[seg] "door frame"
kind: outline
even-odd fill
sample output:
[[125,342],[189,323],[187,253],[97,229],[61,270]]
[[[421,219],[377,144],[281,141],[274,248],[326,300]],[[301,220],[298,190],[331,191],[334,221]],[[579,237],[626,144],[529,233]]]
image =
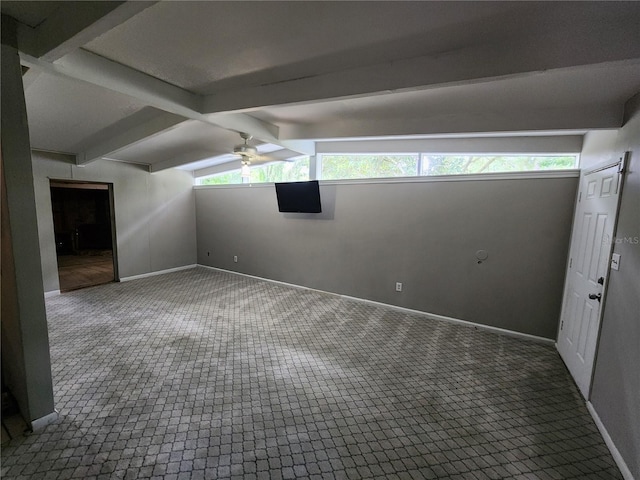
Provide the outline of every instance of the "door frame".
[[[614,214],[613,225],[609,248],[607,254],[607,267],[605,281],[603,285],[602,294],[598,315],[598,323],[589,379],[585,400],[589,401],[591,397],[593,382],[599,349],[600,337],[606,303],[611,267],[611,260],[617,231],[619,214],[625,178],[630,152],[626,151],[618,160],[601,162],[581,172],[579,179],[578,189],[575,206],[567,261],[565,273],[565,281],[563,291],[562,301],[555,346],[561,358],[558,346],[565,309],[565,305],[570,279],[570,268],[572,260],[572,251],[574,244],[574,229],[578,220],[579,204],[583,179],[588,175],[617,166],[619,175],[618,196]],[[574,381],[572,372],[567,368]]]
[[113,183],[106,183],[108,187],[110,215],[112,246],[113,265],[114,277],[114,282],[120,282],[120,279],[118,265],[117,239],[116,230],[115,203],[114,191],[114,187]]
[[[106,185],[108,191],[110,223],[111,230],[112,252],[114,279],[115,282],[120,282],[118,263],[117,239],[115,207],[114,184],[110,182],[86,180],[81,180],[62,178],[48,177],[49,183],[49,192],[51,191],[52,183],[73,184],[89,184]],[[56,265],[57,263],[57,254],[56,256]],[[52,210],[51,213],[53,215]]]

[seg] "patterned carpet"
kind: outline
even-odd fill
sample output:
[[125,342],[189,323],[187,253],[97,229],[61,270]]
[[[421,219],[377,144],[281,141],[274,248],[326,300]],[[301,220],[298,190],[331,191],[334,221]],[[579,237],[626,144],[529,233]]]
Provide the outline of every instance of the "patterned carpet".
[[14,441],[2,450],[2,479],[109,479],[294,478],[323,479],[396,478],[401,479],[452,478],[595,479],[622,478],[554,348],[312,291],[293,288],[202,268],[71,292],[47,300],[56,405],[62,417],[43,431]]

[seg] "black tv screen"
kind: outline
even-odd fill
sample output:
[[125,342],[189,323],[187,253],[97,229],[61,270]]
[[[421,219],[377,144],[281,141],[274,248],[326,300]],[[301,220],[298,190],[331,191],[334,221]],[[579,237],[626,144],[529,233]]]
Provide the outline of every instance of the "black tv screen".
[[313,181],[275,183],[278,206],[280,212],[297,213],[321,213],[321,205],[319,187],[319,182],[315,180]]

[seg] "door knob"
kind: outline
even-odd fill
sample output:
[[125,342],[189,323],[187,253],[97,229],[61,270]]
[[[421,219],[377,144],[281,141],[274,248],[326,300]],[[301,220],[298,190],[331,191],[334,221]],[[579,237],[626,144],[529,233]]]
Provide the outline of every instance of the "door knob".
[[598,294],[590,294],[588,295],[589,299],[596,300],[599,302],[601,302],[602,294],[600,293]]

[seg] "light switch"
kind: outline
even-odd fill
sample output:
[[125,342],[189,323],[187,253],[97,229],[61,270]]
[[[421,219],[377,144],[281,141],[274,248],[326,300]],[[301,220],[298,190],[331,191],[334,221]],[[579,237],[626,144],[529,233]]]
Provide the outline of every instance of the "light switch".
[[611,268],[616,271],[619,270],[620,264],[620,256],[621,255],[613,253],[615,254],[612,254],[611,264]]

